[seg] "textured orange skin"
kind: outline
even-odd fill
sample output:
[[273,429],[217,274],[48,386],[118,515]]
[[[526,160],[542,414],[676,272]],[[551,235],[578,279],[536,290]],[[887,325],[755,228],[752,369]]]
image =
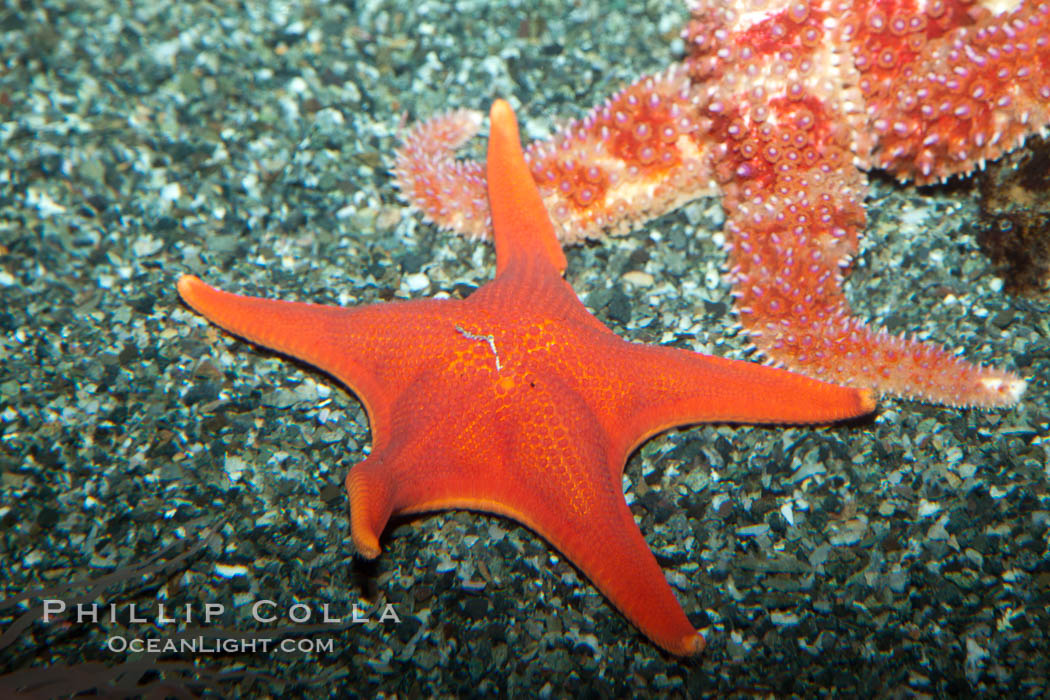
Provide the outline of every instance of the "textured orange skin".
[[465,300],[417,300],[349,309],[248,297],[219,291],[188,275],[178,281],[179,292],[188,305],[227,331],[322,368],[348,386],[365,404],[373,433],[373,453],[350,471],[346,484],[350,500],[352,539],[361,554],[372,559],[380,554],[379,538],[391,515],[456,508],[498,513],[526,525],[563,553],[652,641],[675,655],[700,653],[706,641],[690,624],[636,525],[622,495],[621,478],[627,455],[647,438],[670,427],[707,421],[800,423],[825,422],[866,414],[875,408],[871,392],[832,385],[770,367],[624,341],[591,316],[561,276],[566,262],[521,152],[514,115],[507,103],[497,100],[492,109],[487,172],[497,255],[497,276]]

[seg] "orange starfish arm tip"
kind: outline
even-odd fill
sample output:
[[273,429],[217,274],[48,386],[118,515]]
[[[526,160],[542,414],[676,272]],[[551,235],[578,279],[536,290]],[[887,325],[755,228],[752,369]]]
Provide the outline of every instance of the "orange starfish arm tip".
[[261,322],[265,315],[258,313],[263,307],[280,303],[268,300],[229,293],[210,286],[194,275],[183,274],[177,282],[177,291],[186,304],[213,323],[253,342],[271,347],[275,344],[265,336]]
[[393,513],[391,481],[383,468],[381,459],[374,450],[371,456],[360,463],[350,470],[345,480],[345,486],[350,502],[351,537],[358,553],[366,559],[376,559],[381,552],[379,537]]
[[487,180],[497,259],[497,275],[504,270],[508,263],[531,252],[539,252],[560,274],[566,267],[566,260],[543,202],[524,157],[518,134],[518,126],[512,107],[505,100],[495,100],[490,111],[490,133],[487,160]]
[[877,405],[877,399],[873,390],[866,388],[858,390],[859,397],[860,409],[857,415],[865,415],[874,411]]
[[190,307],[208,317],[209,315],[206,310],[208,293],[213,289],[197,277],[193,275],[183,274],[177,282],[177,290],[180,296]]
[[678,655],[685,656],[695,655],[703,652],[706,647],[706,640],[699,632],[685,637],[682,641],[681,651],[671,650]]
[[188,294],[192,294],[192,291],[195,285],[204,283],[196,276],[183,274],[179,279],[177,283],[177,288],[180,295],[185,300]]

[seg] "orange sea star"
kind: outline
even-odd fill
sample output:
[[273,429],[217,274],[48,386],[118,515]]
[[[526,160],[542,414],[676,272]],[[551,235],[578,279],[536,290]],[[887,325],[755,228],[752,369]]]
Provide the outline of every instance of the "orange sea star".
[[510,105],[498,100],[492,108],[488,179],[496,252],[496,277],[463,300],[421,300],[345,308],[253,298],[220,291],[189,275],[179,279],[178,291],[189,306],[232,333],[303,360],[326,371],[351,388],[367,407],[373,438],[372,455],[350,470],[346,483],[350,501],[352,537],[359,552],[370,559],[380,554],[379,537],[392,515],[462,507],[504,515],[525,524],[558,548],[649,638],[675,655],[700,652],[705,642],[686,617],[626,506],[620,486],[626,456],[650,436],[673,426],[704,421],[765,422],[824,422],[865,414],[875,407],[871,392],[832,385],[778,369],[678,349],[625,342],[590,315],[561,275],[567,263],[523,157]]

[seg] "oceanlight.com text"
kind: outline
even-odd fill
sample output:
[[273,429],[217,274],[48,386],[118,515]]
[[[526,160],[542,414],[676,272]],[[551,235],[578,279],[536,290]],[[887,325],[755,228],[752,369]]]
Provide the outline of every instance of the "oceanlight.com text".
[[136,653],[159,654],[179,653],[210,654],[269,653],[275,651],[309,653],[334,653],[334,640],[305,638],[276,640],[269,638],[243,639],[235,638],[207,638],[203,636],[180,638],[129,638],[121,636],[107,638],[106,646],[109,651],[116,653]]

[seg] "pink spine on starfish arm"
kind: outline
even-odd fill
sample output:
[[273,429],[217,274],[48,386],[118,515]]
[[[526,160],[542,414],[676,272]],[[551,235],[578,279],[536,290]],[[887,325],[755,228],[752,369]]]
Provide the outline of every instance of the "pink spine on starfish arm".
[[889,3],[875,3],[866,8],[859,7],[853,21],[844,27],[844,34],[854,49],[854,64],[860,73],[859,85],[867,100],[870,122],[878,140],[874,152],[875,163],[904,179],[914,179],[921,184],[941,180],[954,174],[967,173],[1021,145],[1027,135],[1050,125],[1050,4],[1029,0],[1019,3],[1014,11],[995,14],[982,3],[956,0],[929,1],[923,11]]
[[470,110],[455,110],[416,124],[406,135],[395,154],[395,162],[392,170],[403,197],[422,211],[427,218],[439,226],[475,238],[491,236],[491,225],[483,165],[475,161],[455,159],[454,152],[479,132],[482,120],[482,113]]
[[[865,224],[863,175],[851,164],[867,166],[874,146],[862,107],[872,91],[858,76],[849,56],[843,54],[847,40],[828,41],[828,32],[857,37],[856,22],[836,20],[853,17],[844,4],[829,10],[826,3],[789,2],[781,7],[755,0],[752,14],[740,4],[698,3],[685,35],[693,50],[689,62],[696,81],[708,85],[699,106],[714,121],[709,133],[723,146],[712,151],[713,168],[723,186],[736,309],[754,344],[773,362],[820,379],[953,405],[1003,406],[1017,403],[1025,382],[1013,374],[968,363],[933,345],[871,329],[851,314],[842,290],[843,276],[857,250],[858,236]],[[888,3],[874,3],[867,25],[897,27],[898,15],[881,16]]]
[[[658,74],[640,79],[589,111],[583,118],[565,123],[549,141],[535,141],[527,148],[525,156],[562,243],[573,243],[611,233],[624,233],[642,223],[698,197],[716,193],[714,181],[706,165],[705,141],[696,137],[699,128],[690,80],[683,66],[676,65]],[[461,110],[431,118],[411,128],[397,152],[393,171],[403,196],[432,222],[467,235],[485,237],[491,234],[482,165],[470,159],[454,159],[454,151],[479,130],[480,114]]]
[[716,185],[709,168],[706,150],[708,141],[700,137],[702,125],[697,118],[694,90],[685,66],[677,64],[662,72],[636,81],[588,112],[583,118],[564,125],[549,142],[533,142],[526,151],[526,157],[562,242],[570,243],[607,234],[620,234],[702,195],[716,193]]

